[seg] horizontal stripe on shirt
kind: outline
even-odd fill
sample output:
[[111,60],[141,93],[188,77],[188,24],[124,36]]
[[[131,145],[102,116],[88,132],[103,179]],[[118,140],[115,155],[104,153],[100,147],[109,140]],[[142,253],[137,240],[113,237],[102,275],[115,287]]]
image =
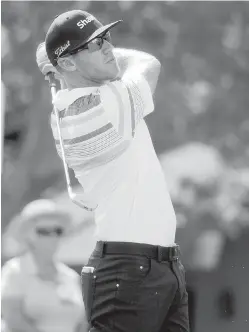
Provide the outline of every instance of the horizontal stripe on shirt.
[[[64,148],[67,151],[73,152],[77,153],[81,151],[91,152],[95,152],[92,150],[98,150],[99,148],[103,148],[110,147],[110,144],[114,144],[117,140],[118,141],[122,139],[117,135],[115,133],[111,133],[96,142],[92,143],[94,144],[89,144],[87,143],[68,147]],[[56,145],[59,146],[59,145],[60,144]]]
[[[77,150],[70,148],[65,149],[65,153],[67,158],[71,158],[70,157],[74,158],[85,157],[93,156],[97,154],[102,152],[108,148],[110,148],[110,144],[106,143],[108,144],[96,146],[92,147],[94,148],[84,149],[81,147]],[[111,143],[113,145],[120,141],[120,138],[117,137],[113,139]],[[57,148],[60,152],[60,145],[56,145]]]
[[126,140],[127,141],[123,141],[104,152],[103,153],[85,160],[83,161],[81,157],[78,161],[74,158],[72,161],[68,160],[69,165],[73,168],[75,172],[81,172],[83,168],[86,170],[106,164],[111,161],[119,157],[129,146],[130,142]]
[[[83,156],[88,157],[91,155],[95,155],[107,149],[109,149],[118,142],[122,140],[122,139],[114,129],[113,128],[99,135],[92,140],[90,141],[81,142],[77,144],[64,146],[65,153],[67,158],[78,158]],[[57,142],[56,147],[59,153],[60,153],[60,144],[58,143]]]
[[[110,123],[109,123],[104,126],[94,131],[89,133],[90,134],[83,135],[79,137],[72,139],[65,139],[64,138],[63,143],[66,147],[66,145],[71,145],[76,144],[82,142],[83,142],[97,136],[112,128],[114,126]],[[59,140],[55,140],[55,143],[58,144],[61,142]]]

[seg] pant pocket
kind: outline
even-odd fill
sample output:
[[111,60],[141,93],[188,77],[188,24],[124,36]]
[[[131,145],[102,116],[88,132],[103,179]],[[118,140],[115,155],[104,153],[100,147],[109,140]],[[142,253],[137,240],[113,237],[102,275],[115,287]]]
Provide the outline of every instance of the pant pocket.
[[142,290],[151,270],[151,260],[146,257],[120,257],[119,262],[120,265],[117,274],[117,289],[116,296],[119,301],[132,304],[138,302],[141,295]]
[[90,322],[91,318],[93,304],[94,298],[95,293],[96,281],[95,269],[92,267],[83,267],[81,273],[82,292],[86,315],[88,322]]

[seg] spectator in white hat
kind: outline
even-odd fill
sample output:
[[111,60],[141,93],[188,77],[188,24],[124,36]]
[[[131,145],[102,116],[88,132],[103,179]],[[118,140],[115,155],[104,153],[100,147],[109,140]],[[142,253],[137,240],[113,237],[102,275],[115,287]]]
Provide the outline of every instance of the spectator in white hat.
[[82,299],[80,281],[79,275],[73,270],[62,263],[58,262],[56,258],[56,252],[61,238],[72,229],[72,222],[70,216],[50,200],[41,199],[29,203],[23,210],[19,216],[12,221],[9,227],[8,235],[19,249],[20,255],[13,258],[6,262],[2,269],[2,281],[1,285],[2,301],[2,316],[5,323],[7,331],[16,332],[72,332],[85,331],[84,326],[84,307]]

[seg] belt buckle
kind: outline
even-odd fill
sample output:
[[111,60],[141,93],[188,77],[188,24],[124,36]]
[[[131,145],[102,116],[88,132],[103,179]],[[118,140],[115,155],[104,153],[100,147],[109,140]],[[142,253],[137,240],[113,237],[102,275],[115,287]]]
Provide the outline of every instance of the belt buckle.
[[179,246],[173,246],[175,247],[171,247],[169,251],[169,260],[172,261],[177,261],[179,258]]

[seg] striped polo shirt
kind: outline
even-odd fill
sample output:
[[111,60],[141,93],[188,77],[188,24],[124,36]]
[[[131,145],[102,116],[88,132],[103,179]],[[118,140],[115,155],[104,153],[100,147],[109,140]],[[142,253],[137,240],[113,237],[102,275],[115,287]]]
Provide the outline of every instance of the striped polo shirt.
[[[147,82],[141,75],[133,73],[124,75],[121,80],[110,82],[98,87],[77,88],[69,91],[65,90],[58,91],[53,103],[59,112],[61,132],[64,144],[67,163],[74,171],[76,177],[84,189],[85,193],[99,204],[95,214],[97,239],[107,241],[122,241],[146,243],[160,245],[170,245],[174,243],[176,222],[174,211],[165,181],[164,175],[154,149],[144,117],[154,110],[153,100],[150,88]],[[59,156],[61,156],[61,151],[54,112],[51,114],[51,125],[56,146]]]

